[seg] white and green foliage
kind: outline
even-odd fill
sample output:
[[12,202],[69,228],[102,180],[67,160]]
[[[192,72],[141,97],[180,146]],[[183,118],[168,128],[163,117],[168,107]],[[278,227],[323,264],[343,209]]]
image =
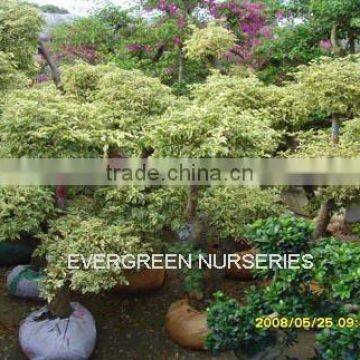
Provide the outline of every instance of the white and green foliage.
[[162,113],[176,101],[170,89],[157,79],[148,77],[139,71],[132,71],[120,69],[112,65],[100,65],[94,66],[82,63],[77,64],[63,68],[63,83],[67,96],[72,97],[78,102],[87,104],[91,103],[96,111],[93,115],[99,123],[98,130],[103,129],[102,136],[108,144],[102,144],[105,153],[114,153],[124,156],[139,156],[144,148],[144,126],[152,123],[153,117]]
[[225,53],[227,51],[235,46],[236,41],[236,37],[234,33],[226,28],[220,23],[213,21],[208,23],[205,28],[198,28],[194,27],[191,37],[185,41],[185,49],[187,57],[192,60],[199,60],[220,59]]
[[[342,136],[339,144],[334,147],[329,141],[331,135],[329,130],[309,130],[296,133],[296,136],[299,141],[299,145],[295,152],[289,151],[283,154],[285,156],[300,158],[313,158],[324,157],[331,158],[335,157],[346,158],[352,158],[357,157],[360,152],[360,137],[356,136],[358,125],[358,120],[354,119],[344,123]],[[335,202],[338,208],[348,205],[352,202],[357,201],[360,197],[360,186],[328,186],[322,188],[317,197],[313,199],[314,204],[315,206],[319,205],[321,200],[325,201],[329,199],[335,199]]]
[[18,72],[15,64],[13,55],[4,51],[0,51],[0,91],[7,90],[18,87],[22,87],[26,86],[27,82],[26,76],[20,72]]
[[267,106],[268,87],[254,75],[247,73],[242,74],[222,75],[215,71],[211,76],[208,77],[204,83],[193,87],[192,94],[196,103],[204,105],[216,102],[217,105],[228,107],[235,107],[241,110],[252,109],[262,109]]
[[217,104],[207,104],[203,106],[192,104],[188,106],[179,106],[167,112],[154,124],[150,139],[153,143],[157,144],[154,155],[158,156],[193,157],[223,157],[266,156],[271,155],[278,146],[279,134],[270,127],[271,121],[270,115],[265,112],[248,110],[249,111],[240,111],[236,107],[224,106]]
[[168,88],[155,79],[146,77],[139,72],[134,72],[118,69],[110,65],[102,66],[94,66],[82,64],[72,66],[63,70],[65,95],[61,94],[52,86],[48,86],[13,92],[5,99],[2,120],[0,124],[0,134],[5,139],[3,152],[10,156],[55,157],[98,157],[113,151],[120,155],[140,155],[144,136],[143,126],[151,121],[152,116],[162,113],[174,100]]
[[351,120],[345,122],[343,127],[341,140],[339,144],[335,147],[329,142],[331,135],[330,129],[326,130],[322,129],[309,129],[311,130],[297,132],[293,134],[298,140],[299,144],[295,151],[291,150],[286,151],[283,155],[287,157],[300,157],[313,158],[321,156],[324,157],[342,157],[347,158],[356,157],[360,150],[360,137],[356,136],[358,124],[358,120]]
[[[96,104],[99,110],[103,115],[104,120],[111,129],[121,130],[130,136],[134,145],[136,144],[139,149],[143,148],[144,126],[153,124],[153,116],[162,114],[175,100],[171,94],[171,90],[157,79],[144,76],[140,71],[128,71],[119,69],[106,75],[99,80],[98,91],[95,95]],[[140,155],[133,146],[132,155]],[[124,155],[130,156],[128,152]]]
[[35,235],[40,231],[42,226],[45,225],[46,221],[56,216],[55,206],[53,193],[49,188],[43,187],[36,187],[4,186],[0,188],[0,241],[13,241],[18,240],[23,236]]
[[98,293],[102,290],[112,289],[116,284],[127,282],[123,270],[115,265],[96,271],[87,269],[80,262],[80,269],[68,270],[68,254],[82,254],[87,262],[92,254],[116,254],[120,256],[130,254],[145,253],[152,250],[148,243],[142,242],[141,237],[134,224],[125,222],[111,225],[94,214],[89,214],[85,217],[77,214],[78,210],[75,204],[66,216],[60,218],[53,223],[48,234],[42,236],[42,243],[36,254],[47,256],[48,264],[45,270],[46,279],[41,285],[44,296],[51,300],[59,289],[69,285],[71,290],[78,290],[84,293],[89,292]]
[[272,117],[272,127],[279,128],[302,129],[307,123],[312,122],[317,118],[321,119],[335,116],[341,119],[350,119],[359,113],[359,84],[360,62],[358,56],[350,56],[345,58],[336,59],[324,58],[313,62],[308,66],[299,67],[295,75],[295,81],[289,81],[281,86],[267,85],[258,79],[255,75],[235,73],[227,76],[216,73],[208,77],[205,83],[194,87],[192,93],[196,103],[201,104],[217,104],[218,106],[235,107],[240,110],[249,109],[266,110]]
[[19,157],[23,156],[34,157],[79,157],[83,156],[94,157],[102,154],[102,148],[106,143],[103,139],[102,124],[95,106],[91,104],[82,104],[74,101],[62,95],[52,86],[15,91],[5,99],[2,117],[0,124],[0,133],[3,153],[8,156]]
[[[144,138],[143,125],[149,123],[154,116],[162,113],[174,100],[168,88],[155,79],[145,77],[141,73],[118,69],[111,65],[94,67],[80,63],[63,69],[63,77],[65,94],[60,94],[54,86],[42,86],[24,91],[15,91],[7,96],[0,126],[2,138],[7,140],[4,144],[4,151],[8,156],[55,157],[99,157],[113,151],[119,154],[139,155]],[[46,257],[49,262],[46,269],[47,279],[43,289],[49,299],[55,295],[56,291],[70,282],[70,288],[87,292],[98,292],[103,289],[108,289],[125,280],[120,270],[95,272],[89,271],[81,271],[71,272],[67,271],[66,255],[70,253],[81,253],[85,256],[94,253],[109,253],[124,254],[151,251],[151,244],[161,242],[161,230],[166,224],[170,228],[179,228],[183,210],[182,205],[186,192],[182,189],[143,189],[135,188],[97,188],[92,191],[80,191],[70,202],[66,215],[51,223],[48,234],[38,235],[43,240],[38,254]]]
[[267,85],[263,82],[255,75],[245,71],[240,72],[233,69],[229,75],[221,75],[215,71],[202,85],[193,86],[192,91],[192,95],[196,104],[202,105],[206,105],[210,104],[225,107],[235,107],[238,111],[249,110],[259,110],[268,112],[265,117],[271,116],[271,124],[273,128],[284,130],[288,128],[292,128],[302,121],[303,123],[310,115],[310,111],[307,106],[300,101],[301,95],[299,85],[294,83],[288,83],[282,86],[271,85]]
[[343,128],[343,135],[341,139],[341,142],[350,149],[350,148],[353,149],[353,156],[360,153],[360,117],[357,117],[344,123]]
[[360,90],[359,86],[360,80],[360,60],[358,56],[349,56],[344,58],[339,58],[333,59],[324,57],[318,60],[314,60],[309,66],[302,66],[296,74],[296,81],[300,84],[302,94],[301,101],[313,112],[320,111],[330,117],[335,116],[343,118],[350,118],[355,114],[359,112],[360,104]]
[[126,187],[113,188],[103,187],[97,189],[94,193],[94,197],[98,210],[98,216],[106,220],[111,224],[123,221],[129,221],[135,224],[138,230],[144,237],[147,241],[160,242],[162,230],[166,227],[175,231],[181,227],[184,221],[184,205],[186,202],[186,189],[183,187],[159,187],[150,189],[145,187]]
[[145,76],[141,71],[135,70],[132,71],[121,69],[112,64],[94,66],[79,62],[74,65],[63,67],[62,72],[63,82],[65,91],[69,96],[73,96],[80,101],[101,102],[111,108],[112,117],[121,119],[124,117],[134,118],[138,120],[140,118],[144,119],[148,116],[160,114],[171,105],[174,100],[170,89],[162,84],[158,79]]
[[117,67],[113,65],[109,64],[93,66],[80,61],[72,65],[66,65],[61,67],[62,84],[65,92],[70,96],[81,102],[89,102],[94,100],[94,96],[98,89],[98,84],[101,78],[102,78],[108,73],[116,71]]
[[20,80],[23,76],[31,74],[35,71],[35,63],[33,58],[37,51],[38,37],[43,24],[41,17],[36,9],[29,5],[23,4],[19,4],[15,1],[11,0],[2,0],[0,6],[0,91],[6,89],[8,84],[12,87],[20,87],[16,82],[24,83]]
[[246,230],[246,225],[258,219],[265,218],[272,216],[279,216],[285,209],[281,202],[280,193],[275,189],[261,189],[257,187],[226,187],[211,187],[204,192],[199,200],[199,211],[204,212],[208,215],[210,224],[217,230],[218,234],[221,239],[230,239],[236,241],[240,240],[244,237]]
[[175,230],[181,226],[184,209],[182,205],[187,192],[182,188],[166,188],[150,189],[135,187],[98,187],[84,195],[78,194],[71,200],[66,215],[50,223],[50,230],[48,234],[38,235],[43,240],[37,254],[47,257],[48,263],[46,271],[47,278],[43,286],[44,293],[49,299],[53,297],[57,290],[67,284],[71,289],[86,292],[98,292],[112,288],[117,284],[126,282],[123,271],[114,267],[98,271],[87,270],[83,267],[79,270],[68,270],[68,254],[82,254],[86,260],[93,254],[118,254],[119,256],[129,254],[147,253],[162,249],[162,231],[165,225]]

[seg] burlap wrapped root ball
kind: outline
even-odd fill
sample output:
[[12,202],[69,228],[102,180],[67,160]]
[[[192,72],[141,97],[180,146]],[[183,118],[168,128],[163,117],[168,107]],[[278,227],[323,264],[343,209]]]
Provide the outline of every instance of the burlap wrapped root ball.
[[14,296],[22,298],[26,298],[36,300],[40,300],[39,282],[44,278],[44,274],[40,271],[35,271],[28,265],[19,265],[14,268],[8,273],[7,278],[7,288],[9,293]]
[[89,311],[79,303],[73,302],[71,304],[73,311],[69,318],[62,319],[58,317],[54,318],[50,317],[48,307],[46,306],[32,313],[22,322],[19,332],[19,340],[21,348],[29,360],[85,360],[90,357],[94,349],[96,341],[96,333],[95,320]]

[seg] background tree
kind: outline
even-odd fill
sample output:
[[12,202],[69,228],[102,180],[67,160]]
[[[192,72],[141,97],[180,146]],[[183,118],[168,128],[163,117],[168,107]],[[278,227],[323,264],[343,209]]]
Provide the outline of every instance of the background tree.
[[29,5],[24,4],[20,5],[16,2],[11,0],[3,0],[0,5],[0,92],[10,88],[22,87],[27,84],[27,78],[34,75],[36,70],[33,57],[37,50],[38,42],[38,37],[43,24],[41,17],[35,8]]
[[262,60],[261,77],[267,81],[283,81],[288,71],[292,72],[296,71],[296,66],[307,63],[323,55],[342,56],[351,53],[355,53],[357,40],[359,36],[359,26],[358,21],[360,14],[358,1],[332,1],[328,0],[320,1],[297,0],[284,2],[278,1],[266,1],[268,7],[273,10],[278,20],[274,27],[274,37],[264,41],[255,54]]

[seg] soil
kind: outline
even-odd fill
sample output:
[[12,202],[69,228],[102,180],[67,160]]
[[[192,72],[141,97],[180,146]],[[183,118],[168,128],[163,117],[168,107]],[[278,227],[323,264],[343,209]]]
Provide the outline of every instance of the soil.
[[[171,303],[182,298],[182,293],[179,278],[175,272],[168,272],[164,286],[158,290],[144,295],[121,295],[113,293],[107,293],[96,295],[74,295],[73,300],[81,302],[92,313],[96,320],[98,335],[97,347],[90,360],[117,360],[121,359],[132,360],[190,360],[194,359],[205,360],[236,360],[235,354],[229,352],[214,356],[210,353],[205,351],[189,351],[173,343],[166,333],[164,327],[164,321],[167,310]],[[18,344],[18,328],[21,321],[31,312],[39,308],[41,304],[32,301],[14,298],[7,293],[5,281],[5,276],[9,268],[1,268],[0,273],[0,360],[26,360]],[[289,349],[281,360],[286,359],[285,355],[295,360],[306,360],[313,356],[313,342],[314,338],[312,333],[305,333],[300,336],[299,343]],[[240,300],[243,298],[244,291],[252,284],[229,280],[224,280],[223,289],[227,294]]]

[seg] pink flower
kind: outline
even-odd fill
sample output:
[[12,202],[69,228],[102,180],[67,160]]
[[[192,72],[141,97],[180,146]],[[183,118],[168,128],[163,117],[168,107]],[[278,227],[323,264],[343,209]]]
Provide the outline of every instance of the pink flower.
[[179,28],[184,28],[186,25],[186,20],[185,16],[180,16],[177,21],[177,24]]
[[178,6],[175,4],[171,4],[167,7],[167,11],[168,11],[170,15],[172,15],[176,14],[178,10]]
[[270,38],[272,34],[272,30],[269,26],[265,26],[259,29],[259,34],[260,34],[267,38]]
[[63,59],[69,60],[71,61],[77,59],[82,59],[92,64],[96,63],[99,59],[99,55],[96,51],[96,48],[92,45],[81,45],[77,46],[62,46],[60,51],[55,55],[55,60],[60,61]]
[[164,0],[160,0],[158,5],[158,9],[162,11],[166,11],[167,7],[166,1]]
[[49,76],[45,74],[39,74],[37,77],[36,81],[37,83],[41,83],[46,82],[50,80]]
[[280,10],[278,11],[277,11],[275,15],[278,20],[280,21],[284,19],[285,17],[285,12],[281,10]]
[[177,36],[178,37],[173,38],[175,39],[173,40],[175,45],[180,46],[182,45],[182,41],[181,38]]
[[173,67],[169,67],[164,70],[164,74],[170,76],[168,75],[172,75],[174,71],[174,68]]
[[143,50],[143,46],[139,44],[131,44],[127,46],[127,49],[132,52],[137,52]]
[[331,50],[332,46],[331,41],[328,39],[322,39],[319,44],[322,49],[327,51]]

